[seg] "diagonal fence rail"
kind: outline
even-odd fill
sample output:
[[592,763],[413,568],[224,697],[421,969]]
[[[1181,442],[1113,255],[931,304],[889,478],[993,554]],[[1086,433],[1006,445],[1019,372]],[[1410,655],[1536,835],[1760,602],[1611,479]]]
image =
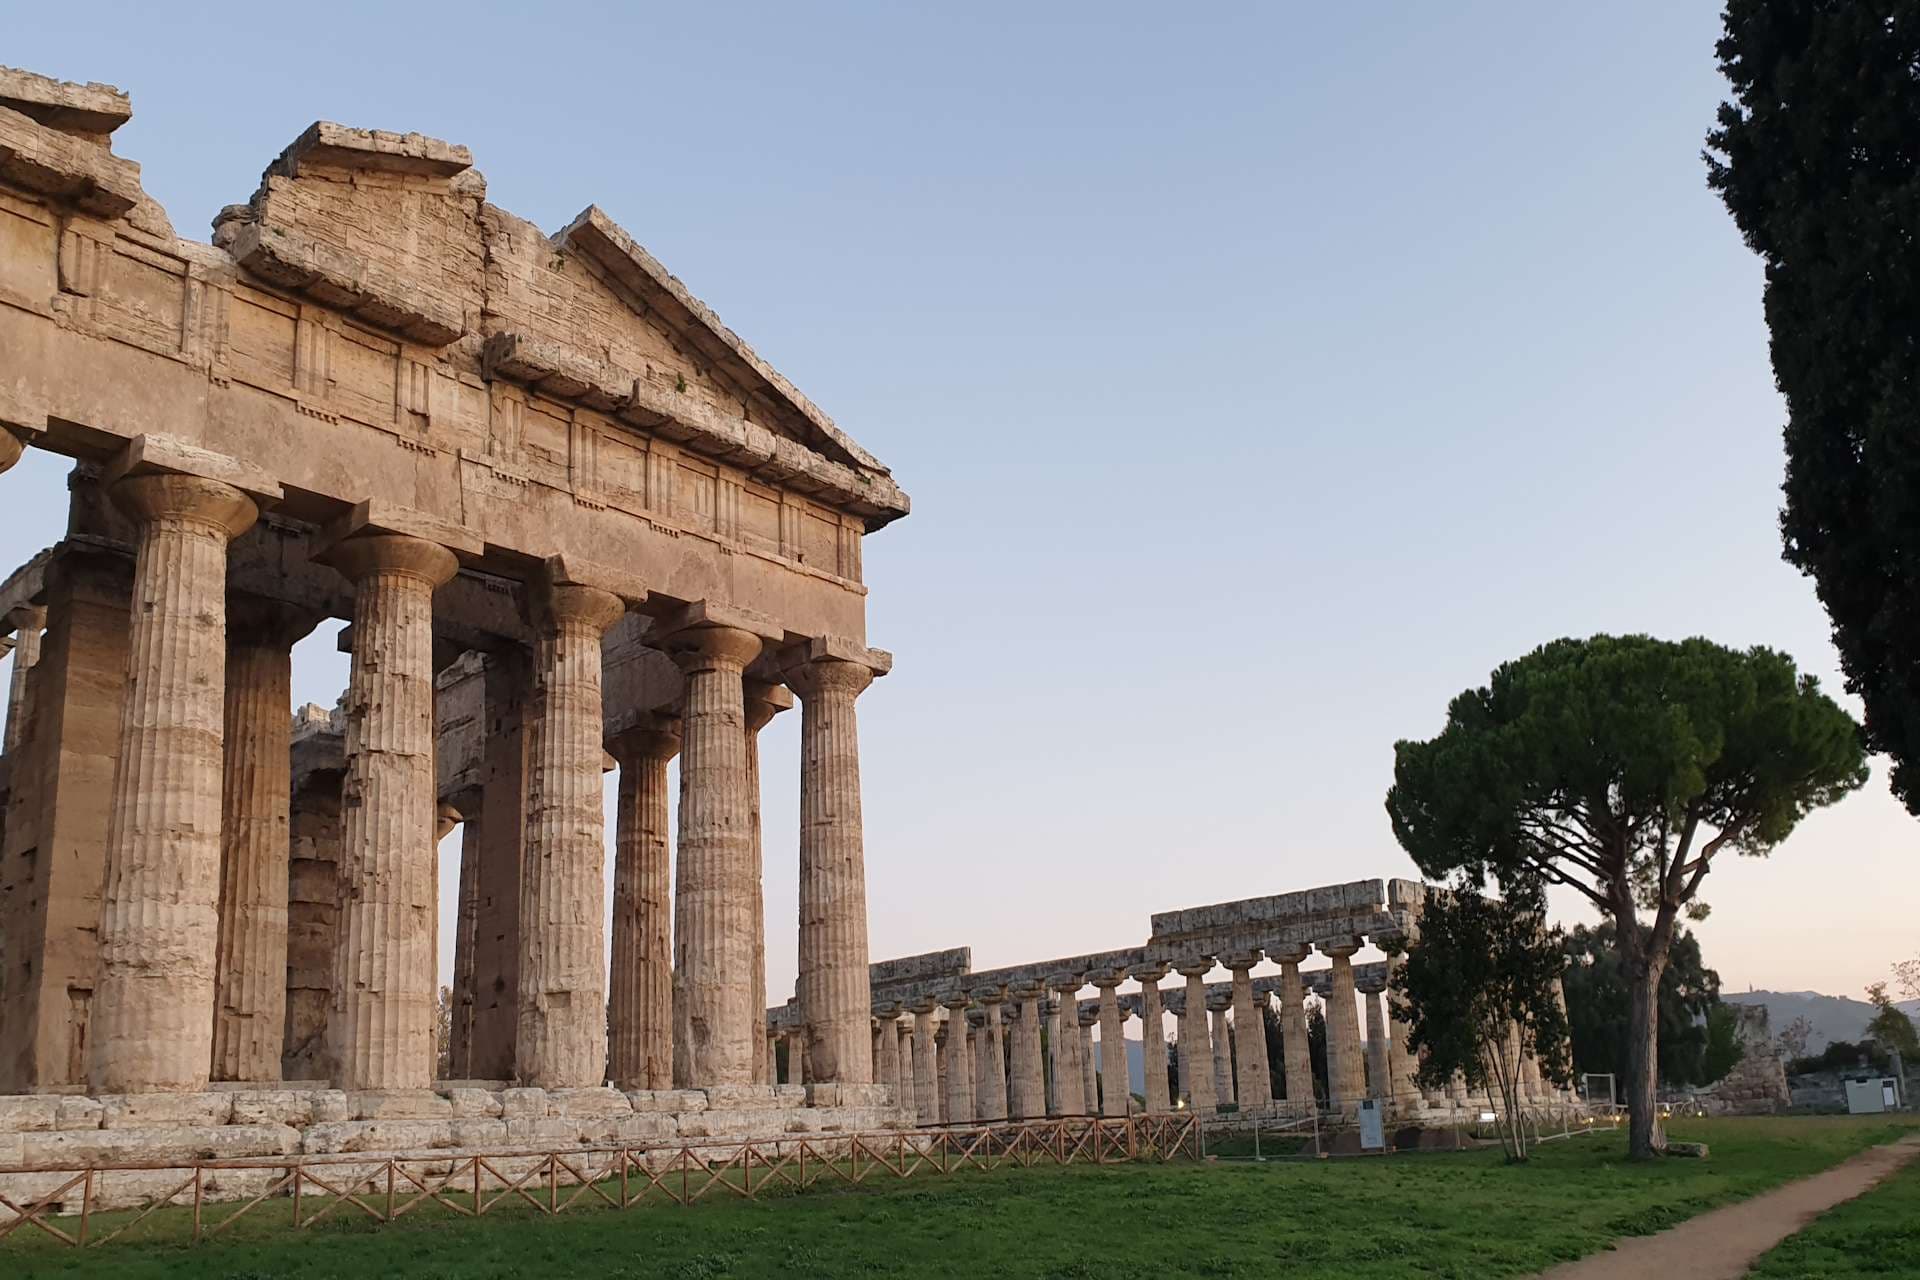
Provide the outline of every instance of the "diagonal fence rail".
[[[551,1216],[585,1207],[623,1209],[646,1203],[693,1204],[709,1196],[753,1199],[774,1190],[798,1192],[823,1183],[848,1186],[995,1168],[1153,1162],[1201,1158],[1201,1134],[1193,1115],[1036,1120],[940,1129],[659,1145],[623,1144],[557,1150],[308,1156],[0,1169],[0,1186],[26,1175],[45,1176],[51,1188],[31,1198],[0,1193],[0,1254],[9,1240],[40,1235],[76,1249],[108,1244],[164,1208],[191,1209],[191,1240],[215,1239],[264,1203],[290,1201],[292,1227],[306,1230],[337,1214],[388,1224],[429,1205],[474,1218],[509,1206]],[[153,1175],[161,1188],[132,1205],[104,1207],[101,1192],[108,1178],[131,1174]],[[242,1174],[252,1176],[245,1198],[212,1199]],[[100,1230],[101,1218],[131,1215]]]

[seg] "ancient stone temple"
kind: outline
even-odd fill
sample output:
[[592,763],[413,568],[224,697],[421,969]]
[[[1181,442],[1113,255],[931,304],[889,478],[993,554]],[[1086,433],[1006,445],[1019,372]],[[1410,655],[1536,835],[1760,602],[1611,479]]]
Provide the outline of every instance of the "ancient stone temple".
[[[803,744],[798,945],[807,1078],[874,1109],[892,1100],[873,1080],[856,705],[891,658],[867,644],[861,538],[909,511],[894,478],[597,207],[551,235],[493,205],[466,148],[425,137],[314,124],[271,161],[253,194],[217,217],[210,244],[179,237],[111,138],[131,110],[119,91],[0,69],[0,472],[33,447],[72,457],[68,525],[0,593],[15,656],[0,774],[0,1092],[128,1096],[330,1085],[346,1102],[278,1104],[286,1124],[415,1115],[389,1099],[435,1086],[437,837],[461,826],[455,1078],[544,1090],[596,1114],[676,1106],[626,1098],[691,1090],[758,1106],[776,1094],[766,1072],[757,731],[797,704]],[[337,713],[290,717],[290,648],[327,618],[343,619],[352,672]],[[618,829],[607,840],[600,797],[604,769],[618,769]],[[678,831],[667,830],[667,764],[679,757]],[[217,1101],[181,1111],[203,1126],[232,1119]],[[513,1108],[470,1098],[467,1115],[498,1121]],[[611,939],[603,886],[608,845],[614,858]],[[419,1115],[462,1114],[445,1093]]]

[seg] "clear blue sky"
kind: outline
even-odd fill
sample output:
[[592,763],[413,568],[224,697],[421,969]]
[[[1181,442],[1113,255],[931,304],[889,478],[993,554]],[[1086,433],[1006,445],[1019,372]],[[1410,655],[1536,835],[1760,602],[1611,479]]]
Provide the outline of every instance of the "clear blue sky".
[[[192,238],[312,119],[426,133],[470,145],[496,202],[551,229],[598,202],[859,440],[894,467],[916,514],[867,540],[872,639],[899,660],[861,703],[873,955],[970,943],[981,966],[1140,942],[1151,911],[1363,877],[1412,875],[1381,810],[1395,738],[1437,731],[1448,698],[1505,659],[1558,635],[1634,630],[1784,647],[1839,689],[1823,613],[1778,552],[1779,421],[1760,309],[1761,270],[1704,184],[1699,149],[1721,91],[1713,63],[1716,3],[1652,3],[1186,7],[1158,5],[683,5],[218,7],[0,4],[8,63],[130,90],[137,114],[115,143]],[[1877,770],[1868,792],[1809,822],[1769,863],[1731,862],[1708,878],[1704,947],[1728,984],[1857,992],[1914,945],[1913,829]],[[769,987],[792,984],[798,723],[766,731]],[[0,558],[12,564],[58,535],[61,467],[45,459],[6,476]],[[346,673],[322,636],[300,650],[298,697],[331,704]]]

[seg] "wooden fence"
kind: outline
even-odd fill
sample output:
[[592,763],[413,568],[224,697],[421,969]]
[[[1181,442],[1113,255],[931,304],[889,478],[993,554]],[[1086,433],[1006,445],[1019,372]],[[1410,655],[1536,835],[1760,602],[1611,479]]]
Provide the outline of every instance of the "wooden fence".
[[[539,1151],[290,1156],[184,1162],[0,1169],[0,1179],[22,1174],[59,1176],[54,1189],[25,1204],[0,1193],[0,1246],[26,1226],[73,1247],[103,1246],[165,1207],[191,1208],[191,1240],[216,1238],[263,1202],[290,1199],[293,1228],[306,1229],[337,1213],[389,1223],[431,1204],[463,1216],[480,1216],[508,1204],[553,1216],[576,1207],[626,1208],[651,1201],[690,1205],[710,1196],[752,1199],[776,1187],[796,1191],[824,1182],[858,1186],[869,1182],[1013,1166],[1105,1164],[1201,1157],[1200,1129],[1191,1115],[1035,1120],[941,1129],[670,1145],[622,1145]],[[102,1178],[134,1172],[181,1174],[177,1184],[128,1211],[134,1215],[103,1233],[94,1230]],[[263,1189],[239,1202],[210,1201],[206,1194],[221,1174],[246,1170],[269,1177]]]

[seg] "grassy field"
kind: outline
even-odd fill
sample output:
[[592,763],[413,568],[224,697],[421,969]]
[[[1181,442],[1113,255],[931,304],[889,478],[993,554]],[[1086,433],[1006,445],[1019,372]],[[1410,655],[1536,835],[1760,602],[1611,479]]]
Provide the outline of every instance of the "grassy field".
[[[1142,1278],[1301,1275],[1376,1279],[1520,1275],[1597,1250],[1619,1236],[1654,1232],[1705,1209],[1817,1170],[1912,1127],[1878,1117],[1696,1121],[1674,1125],[1674,1137],[1710,1141],[1713,1159],[1627,1164],[1620,1135],[1611,1133],[1542,1146],[1529,1167],[1507,1167],[1495,1151],[1419,1154],[1325,1162],[1013,1169],[880,1183],[858,1190],[817,1189],[765,1199],[573,1212],[548,1219],[529,1210],[472,1220],[439,1213],[386,1226],[331,1219],[309,1233],[288,1230],[284,1206],[240,1220],[234,1239],[201,1246],[150,1242],[79,1252],[10,1239],[0,1243],[0,1274],[11,1276],[220,1277],[498,1277],[572,1274],[700,1280],[722,1277],[961,1276]],[[1881,1228],[1920,1201],[1920,1182],[1910,1173],[1901,1183],[1909,1200],[1886,1208]]]
[[1750,1274],[1768,1280],[1819,1280],[1875,1276],[1920,1277],[1920,1162],[1909,1166],[1866,1195],[1835,1208],[1767,1254]]

